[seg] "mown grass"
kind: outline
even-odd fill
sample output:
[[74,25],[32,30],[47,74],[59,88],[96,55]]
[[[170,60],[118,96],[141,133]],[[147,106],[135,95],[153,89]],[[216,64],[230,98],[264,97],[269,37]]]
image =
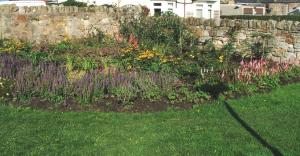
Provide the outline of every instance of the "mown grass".
[[[223,103],[217,103],[212,105],[202,105],[192,110],[184,111],[172,111],[157,113],[138,114],[118,113],[82,112],[47,112],[21,108],[16,108],[0,105],[0,155],[152,155],[269,155],[273,154],[263,146],[240,125],[227,111]],[[230,104],[245,122],[249,125],[263,138],[269,143],[280,150],[285,155],[298,155],[300,152],[300,122],[300,84],[295,84],[279,88],[271,93],[262,95],[258,95],[238,100],[229,100]]]

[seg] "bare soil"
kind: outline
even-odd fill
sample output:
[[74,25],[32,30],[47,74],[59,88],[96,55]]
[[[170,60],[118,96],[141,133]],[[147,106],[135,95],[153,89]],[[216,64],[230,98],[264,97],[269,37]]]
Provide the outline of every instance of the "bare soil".
[[67,99],[63,104],[54,104],[48,101],[44,100],[40,98],[32,98],[29,102],[23,103],[15,102],[11,104],[15,106],[28,107],[35,109],[42,110],[56,111],[63,112],[74,111],[76,112],[94,110],[92,111],[111,112],[160,112],[165,111],[171,108],[177,110],[181,110],[190,109],[194,106],[193,105],[192,103],[170,103],[170,102],[166,100],[156,101],[151,101],[143,99],[136,99],[132,102],[129,104],[121,104],[123,103],[114,98],[107,98],[92,104],[80,104],[75,101],[71,99]]

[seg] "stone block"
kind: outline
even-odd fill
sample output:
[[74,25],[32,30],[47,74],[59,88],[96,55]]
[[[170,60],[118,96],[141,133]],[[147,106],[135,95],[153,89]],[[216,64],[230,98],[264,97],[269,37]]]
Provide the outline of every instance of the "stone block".
[[295,43],[294,46],[295,49],[300,49],[300,43]]
[[285,30],[290,31],[294,22],[292,21],[286,21]]
[[237,34],[237,39],[239,40],[243,40],[247,39],[247,37],[245,33],[241,33],[241,32]]
[[280,30],[283,30],[285,27],[285,21],[280,21],[276,23],[276,28]]

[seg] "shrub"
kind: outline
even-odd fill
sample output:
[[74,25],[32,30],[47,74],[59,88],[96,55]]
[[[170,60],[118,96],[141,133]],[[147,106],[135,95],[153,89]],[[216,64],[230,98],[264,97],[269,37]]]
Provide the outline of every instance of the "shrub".
[[286,84],[288,83],[300,81],[300,67],[294,66],[295,67],[291,67],[291,69],[284,71],[280,73],[280,79],[282,84]]
[[269,91],[279,86],[280,78],[279,80],[279,75],[278,74],[271,76],[267,76],[255,77],[254,79],[257,86],[260,90],[265,91]]
[[68,0],[62,3],[64,6],[72,6],[83,7],[87,7],[87,3],[82,2],[78,2],[74,0]]
[[5,102],[11,100],[12,100],[13,96],[13,84],[11,80],[4,78],[0,76],[0,102]]
[[30,51],[32,47],[31,46],[29,43],[23,41],[12,39],[0,39],[0,53],[3,52],[10,53],[14,53],[14,54],[22,52],[26,52]]

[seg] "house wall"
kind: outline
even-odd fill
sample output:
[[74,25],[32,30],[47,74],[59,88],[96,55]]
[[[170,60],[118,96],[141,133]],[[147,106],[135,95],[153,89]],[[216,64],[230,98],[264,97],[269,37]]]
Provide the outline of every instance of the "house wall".
[[269,5],[268,3],[269,7],[272,11],[271,10],[270,15],[287,15],[288,11],[288,4],[280,3],[269,3]]
[[41,1],[31,1],[21,0],[19,1],[0,1],[0,5],[9,5],[24,6],[46,6],[46,5],[45,1],[39,0]]
[[290,3],[289,2],[288,7],[289,12],[293,10],[294,10],[294,8],[300,7],[300,3]]
[[[163,13],[171,10],[173,10],[171,11],[181,17],[191,17],[208,19],[213,18],[219,18],[220,16],[220,0],[212,1],[200,1],[192,3],[187,0],[185,5],[182,3],[178,3],[171,1],[162,1],[154,0],[147,4],[147,6],[150,10],[150,13],[153,17],[154,13],[154,10],[157,9],[161,9]],[[197,14],[197,9],[202,10],[202,17],[199,17],[200,14]],[[161,3],[161,6],[154,6],[154,3]],[[209,10],[211,10],[211,16],[210,18]],[[182,2],[184,1],[182,0],[181,0]],[[210,6],[211,4],[211,8]]]
[[242,5],[230,4],[221,4],[221,15],[239,15],[265,15],[266,11],[265,7],[255,6],[257,7],[251,6]]
[[[150,14],[152,17],[155,13],[154,14],[154,9],[159,9],[163,12],[171,11],[181,17],[185,17],[183,16],[189,17],[189,16],[193,17],[197,17],[196,9],[201,9],[203,10],[202,14],[202,18],[206,19],[215,18],[219,18],[220,16],[220,0],[199,0],[192,3],[192,1],[190,0],[137,0],[76,0],[76,1],[88,3],[88,5],[105,5],[105,4],[118,6],[131,5],[138,5],[147,6],[150,10]],[[156,6],[152,5],[155,3],[161,3],[161,6]],[[59,3],[66,1],[67,0],[58,0]],[[211,18],[208,10],[212,10],[211,16]],[[202,4],[201,8],[197,6],[198,3],[198,5]],[[184,8],[184,2],[186,2],[185,9]],[[209,6],[210,5],[213,7],[209,8]],[[184,13],[184,10],[186,10],[186,13]],[[170,5],[168,4],[172,4],[172,6]],[[178,3],[175,2],[177,1]]]
[[289,12],[293,10],[293,8],[300,7],[300,3],[271,3],[267,4],[272,11],[271,10],[270,15],[287,15],[288,13]]
[[221,4],[221,15],[226,15],[224,16],[229,15],[243,15],[243,7],[238,6],[240,5],[230,4]]

